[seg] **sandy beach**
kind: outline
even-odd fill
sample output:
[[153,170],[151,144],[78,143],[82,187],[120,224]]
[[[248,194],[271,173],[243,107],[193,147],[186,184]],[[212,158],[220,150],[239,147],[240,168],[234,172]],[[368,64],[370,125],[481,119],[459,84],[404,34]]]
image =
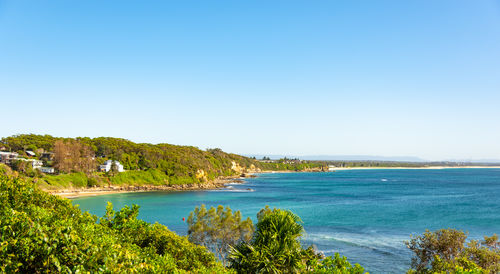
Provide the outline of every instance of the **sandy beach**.
[[150,185],[136,186],[116,186],[97,188],[74,189],[54,190],[45,190],[54,195],[70,199],[75,198],[91,196],[105,195],[121,193],[141,192],[162,191],[186,191],[207,190],[223,188],[227,183],[242,183],[242,180],[234,178],[227,178],[223,179],[218,179],[212,182],[205,183],[201,184],[185,185],[159,186]]

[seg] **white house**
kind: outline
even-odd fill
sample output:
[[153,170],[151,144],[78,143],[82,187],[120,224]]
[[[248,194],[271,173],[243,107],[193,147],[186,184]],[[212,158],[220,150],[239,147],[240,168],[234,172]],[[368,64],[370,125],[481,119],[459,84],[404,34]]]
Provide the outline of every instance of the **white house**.
[[40,171],[44,173],[48,173],[50,174],[55,173],[55,169],[52,167],[42,167],[41,166]]
[[18,153],[12,152],[1,152],[0,150],[0,163],[9,164],[13,161],[15,161],[18,157]]
[[41,160],[33,159],[20,158],[16,158],[12,160],[21,161],[31,162],[33,169],[39,169],[43,166],[43,162]]
[[29,159],[31,160],[28,160],[32,162],[32,165],[33,169],[39,169],[43,166],[43,162],[40,160]]
[[104,172],[108,172],[111,170],[113,162],[116,165],[118,172],[123,172],[124,170],[123,166],[120,162],[116,161],[108,160],[103,164],[99,166],[99,171]]

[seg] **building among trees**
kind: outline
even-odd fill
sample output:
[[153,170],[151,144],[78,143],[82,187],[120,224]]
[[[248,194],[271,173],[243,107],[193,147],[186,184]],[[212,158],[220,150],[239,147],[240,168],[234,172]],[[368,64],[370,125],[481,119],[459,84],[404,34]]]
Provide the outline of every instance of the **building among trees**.
[[123,172],[124,170],[123,166],[120,162],[111,160],[107,160],[103,164],[99,166],[99,171],[104,172],[108,172],[112,170],[113,168],[114,165],[115,167],[117,172]]
[[12,152],[1,152],[0,150],[0,163],[6,164],[10,165],[12,161],[17,160],[18,156],[18,153]]

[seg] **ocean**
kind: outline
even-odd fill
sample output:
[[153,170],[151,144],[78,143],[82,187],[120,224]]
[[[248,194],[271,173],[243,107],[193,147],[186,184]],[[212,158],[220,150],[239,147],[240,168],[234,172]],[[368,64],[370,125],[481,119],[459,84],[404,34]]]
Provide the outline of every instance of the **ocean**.
[[404,241],[409,240],[411,235],[420,235],[427,229],[454,228],[467,231],[470,239],[480,239],[485,235],[500,234],[500,169],[486,169],[382,169],[344,170],[328,173],[271,173],[261,174],[256,178],[245,179],[243,184],[232,184],[221,190],[175,192],[140,192],[76,198],[72,201],[84,211],[88,211],[99,216],[103,216],[107,200],[112,202],[116,209],[127,205],[138,204],[140,208],[140,218],[149,222],[158,222],[181,235],[187,234],[187,224],[183,221],[196,206],[203,204],[210,206],[224,205],[240,211],[244,217],[251,217],[255,222],[257,212],[266,205],[290,210],[301,217],[306,233],[302,241],[305,246],[315,245],[316,249],[328,255],[338,252],[354,263],[358,263],[371,273],[404,273],[410,266],[411,253],[405,246]]

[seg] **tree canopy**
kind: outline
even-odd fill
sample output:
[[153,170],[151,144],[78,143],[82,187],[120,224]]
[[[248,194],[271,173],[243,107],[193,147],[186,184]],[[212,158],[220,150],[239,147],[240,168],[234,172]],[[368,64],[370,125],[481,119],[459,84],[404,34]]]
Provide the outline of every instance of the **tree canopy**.
[[472,240],[466,243],[467,235],[462,231],[454,229],[441,229],[433,232],[427,230],[423,235],[412,237],[410,241],[406,242],[407,247],[414,253],[411,263],[412,268],[411,273],[500,273],[500,243],[496,234],[490,237],[485,236],[483,241]]
[[202,205],[191,212],[187,220],[188,226],[188,236],[190,241],[196,244],[205,246],[212,251],[225,263],[226,259],[231,247],[243,242],[249,242],[253,236],[254,228],[251,218],[243,219],[239,210],[233,214],[232,210],[228,207],[224,208],[221,204],[217,208],[211,207],[208,211],[204,205]]

